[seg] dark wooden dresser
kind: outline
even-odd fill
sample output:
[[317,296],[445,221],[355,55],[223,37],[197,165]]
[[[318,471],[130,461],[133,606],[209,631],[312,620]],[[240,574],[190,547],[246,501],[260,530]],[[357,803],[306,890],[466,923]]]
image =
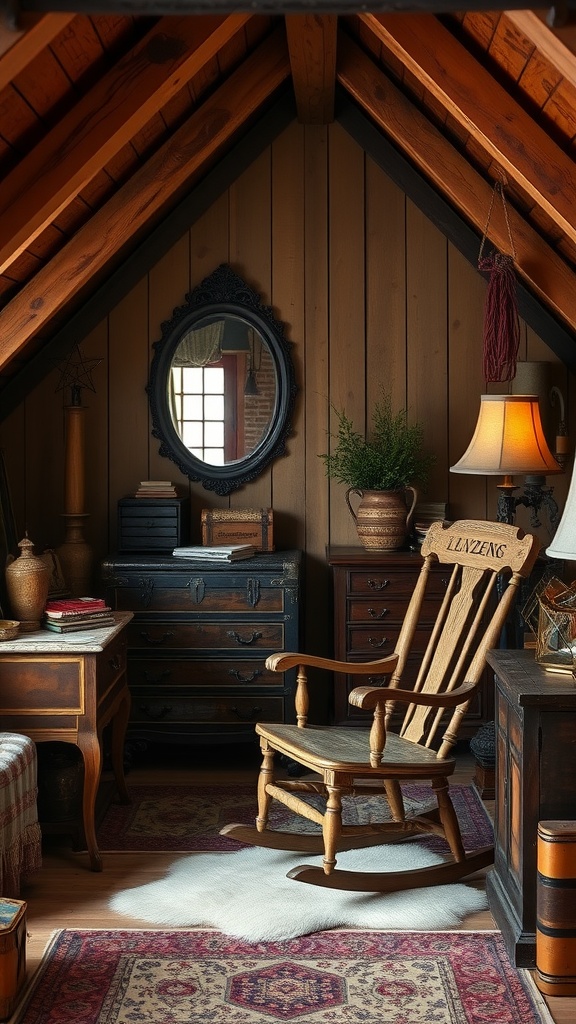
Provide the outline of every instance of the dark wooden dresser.
[[[355,662],[383,657],[394,652],[404,616],[422,564],[420,553],[406,550],[375,553],[361,547],[331,546],[326,550],[333,577],[334,621],[334,646],[336,659]],[[421,655],[425,650],[434,620],[445,592],[450,569],[439,564],[432,571],[429,584],[429,596],[424,605],[424,615],[417,628],[405,681],[412,686],[415,682]],[[348,704],[348,694],[358,683],[358,677],[337,674],[335,678],[334,699],[334,720],[336,724],[364,725],[372,716]],[[459,733],[461,737],[469,737],[475,734],[479,726],[493,715],[493,690],[491,686],[482,689],[470,706]],[[374,685],[379,683],[375,676]]]
[[495,850],[494,868],[487,875],[487,889],[491,910],[502,933],[512,962],[519,967],[535,967],[538,821],[576,819],[576,686],[571,675],[548,672],[535,661],[534,650],[521,650],[501,650],[489,652],[488,661],[495,673],[497,738],[496,745]]
[[156,555],[119,555],[103,563],[102,574],[108,601],[114,609],[135,612],[128,631],[128,683],[133,698],[128,738],[167,742],[215,742],[253,739],[255,721],[292,721],[295,671],[281,675],[266,671],[265,660],[273,652],[299,649],[300,627],[301,553],[295,550],[259,554],[251,559],[225,564]]

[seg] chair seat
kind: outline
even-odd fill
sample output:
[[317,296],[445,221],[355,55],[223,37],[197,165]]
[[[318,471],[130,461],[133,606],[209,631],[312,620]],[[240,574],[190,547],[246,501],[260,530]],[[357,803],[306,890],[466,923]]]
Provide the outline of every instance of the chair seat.
[[300,728],[295,725],[283,724],[257,723],[256,732],[271,743],[273,747],[288,756],[307,763],[315,771],[331,770],[385,778],[393,764],[395,777],[398,778],[398,769],[408,777],[416,778],[420,775],[428,779],[434,776],[444,777],[453,773],[456,763],[454,758],[438,759],[435,751],[388,732],[381,765],[374,769],[367,758],[369,750],[369,729],[340,727],[312,727]]

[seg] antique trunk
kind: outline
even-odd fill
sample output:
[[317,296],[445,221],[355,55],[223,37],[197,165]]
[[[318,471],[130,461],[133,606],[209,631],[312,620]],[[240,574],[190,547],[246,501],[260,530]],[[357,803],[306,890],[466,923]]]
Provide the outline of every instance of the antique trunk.
[[202,532],[202,545],[207,546],[222,544],[251,543],[260,551],[273,551],[273,508],[255,508],[253,509],[203,509],[201,514]]
[[26,913],[27,905],[24,901],[0,898],[0,1020],[8,1020],[14,1009],[26,975]]

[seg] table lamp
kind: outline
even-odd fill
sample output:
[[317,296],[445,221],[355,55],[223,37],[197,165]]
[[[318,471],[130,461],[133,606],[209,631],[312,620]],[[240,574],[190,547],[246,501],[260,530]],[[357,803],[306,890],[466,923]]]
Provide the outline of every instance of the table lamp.
[[[542,426],[537,395],[482,395],[478,420],[470,445],[461,458],[449,471],[456,473],[503,476],[502,481],[497,484],[499,494],[496,521],[513,524],[517,505],[524,505],[532,510],[532,526],[541,526],[538,517],[542,505],[547,505],[551,526],[558,521],[558,507],[552,496],[552,491],[543,487],[544,478],[548,475],[562,472],[562,468],[548,447]],[[513,492],[517,490],[511,478],[515,475],[526,476],[525,492],[516,498]],[[573,535],[576,541],[576,526]],[[574,498],[576,506],[576,488]]]

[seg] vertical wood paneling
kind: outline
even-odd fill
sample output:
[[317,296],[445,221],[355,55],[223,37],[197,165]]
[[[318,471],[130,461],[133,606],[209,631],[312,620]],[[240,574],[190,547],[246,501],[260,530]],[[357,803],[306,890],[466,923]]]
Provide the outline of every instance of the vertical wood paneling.
[[425,427],[425,448],[437,458],[431,471],[427,488],[419,497],[428,501],[443,501],[447,499],[448,485],[446,460],[447,444],[447,423],[446,418],[447,398],[447,240],[414,204],[409,202],[407,206],[407,271],[406,282],[407,304],[407,335],[406,354],[407,376],[407,406],[409,422],[420,421]]
[[[186,294],[190,288],[190,253],[189,236],[187,231],[171,250],[155,266],[149,273],[149,285],[148,308],[149,320],[148,357],[150,366],[154,353],[154,343],[161,338],[161,323],[171,318],[173,309],[184,303]],[[188,493],[189,481],[172,460],[159,454],[160,441],[150,435],[149,472],[149,479],[169,479],[174,483],[180,493]]]
[[[482,339],[481,328],[486,287],[483,278],[453,246],[449,246],[448,358],[449,376],[448,435],[447,467],[455,464],[465,452],[473,435],[480,405],[480,397],[484,390],[482,363]],[[470,518],[476,515],[482,518],[494,518],[495,508],[487,510],[487,482],[484,476],[454,474],[448,473],[448,514],[451,519]]]
[[[329,127],[329,235],[328,239],[329,269],[330,402],[339,410],[343,409],[356,426],[362,431],[366,420],[365,318],[364,297],[365,267],[364,222],[365,198],[364,153],[337,123]],[[326,542],[337,544],[355,543],[356,535],[355,528],[346,506],[344,498],[346,487],[333,481],[330,488],[330,535]],[[330,430],[336,430],[336,421],[332,414]]]
[[393,410],[405,408],[406,402],[406,209],[405,195],[372,160],[367,159],[366,176],[366,312],[367,346],[366,359],[367,397],[369,410],[382,398],[382,389],[390,394]]
[[44,547],[57,547],[64,539],[62,515],[64,499],[64,423],[63,404],[69,401],[69,388],[57,391],[60,381],[60,370],[56,369],[40,383],[26,400],[26,451],[31,457],[26,459],[26,520],[24,526],[35,545],[35,552],[39,553]]
[[[23,402],[15,411],[3,421],[0,431],[0,447],[2,451],[6,476],[13,512],[18,541],[24,536],[26,517],[26,449],[25,445],[26,437],[25,423],[26,413],[26,406]],[[11,554],[18,555],[17,549]]]
[[88,516],[85,527],[84,535],[92,550],[93,558],[93,591],[98,575],[98,566],[110,550],[110,539],[108,529],[108,453],[109,449],[108,430],[108,368],[107,364],[108,348],[108,323],[104,320],[82,341],[81,352],[83,360],[100,360],[89,374],[95,389],[83,388],[81,393],[82,404],[85,408],[85,463],[84,467],[85,483],[85,512]]
[[[272,305],[272,278],[271,255],[272,251],[271,170],[271,150],[269,149],[258,157],[231,187],[230,220],[230,253],[231,263],[261,297],[262,303]],[[270,507],[272,503],[272,472],[269,467],[255,480],[230,495],[230,507]],[[281,318],[281,312],[275,309],[275,314]]]
[[148,331],[148,280],[144,277],[114,309],[108,318],[108,345],[109,404],[108,417],[109,442],[108,459],[109,529],[111,550],[115,550],[117,545],[117,504],[119,499],[133,494],[140,480],[149,478],[149,450],[151,442],[147,395],[145,389],[148,380],[149,366]]
[[[304,295],[305,265],[302,256],[304,245],[304,128],[295,121],[272,145],[272,287],[273,305],[277,315],[285,324],[285,337],[292,345],[291,353],[297,381],[301,382],[304,377]],[[304,431],[294,429],[286,444],[286,456],[279,459],[271,466],[272,488],[272,504],[278,517],[285,521],[284,535],[288,546],[301,549],[305,542],[305,519],[292,515],[294,507],[305,508]]]

